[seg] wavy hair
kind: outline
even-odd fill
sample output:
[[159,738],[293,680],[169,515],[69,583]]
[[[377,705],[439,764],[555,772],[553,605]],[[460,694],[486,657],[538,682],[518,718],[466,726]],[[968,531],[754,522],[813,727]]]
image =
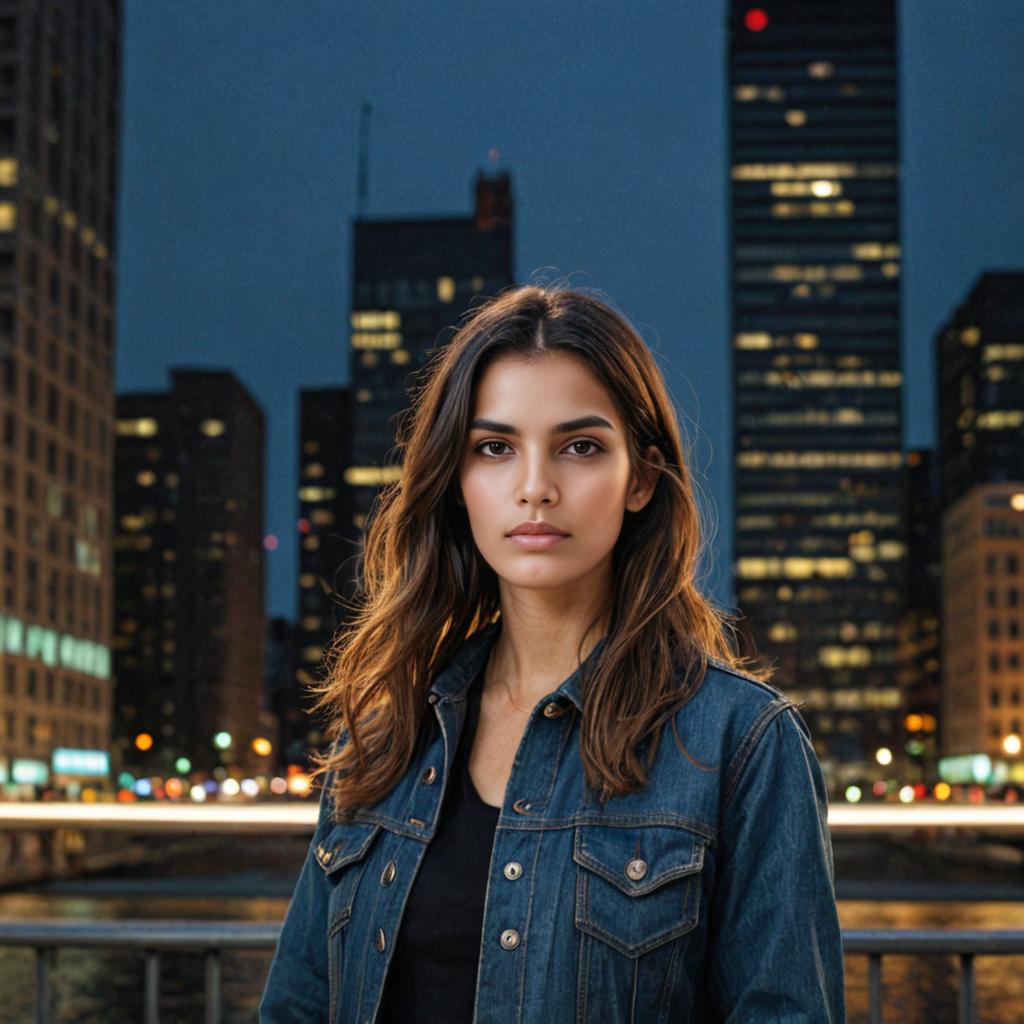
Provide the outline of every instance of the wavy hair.
[[582,361],[609,392],[626,426],[632,467],[658,468],[643,455],[653,444],[665,459],[652,497],[641,511],[627,514],[613,554],[614,584],[606,643],[581,674],[580,750],[586,783],[600,801],[644,788],[663,724],[697,692],[710,656],[766,679],[771,670],[754,668],[736,650],[736,623],[703,597],[696,583],[701,541],[700,516],[675,414],[660,372],[648,347],[627,320],[605,303],[581,291],[557,285],[511,287],[464,316],[451,341],[436,351],[415,381],[411,408],[400,418],[396,451],[402,462],[401,477],[378,494],[366,526],[351,619],[337,633],[327,653],[327,675],[310,690],[317,699],[311,711],[326,713],[325,738],[334,741],[325,753],[311,752],[315,777],[328,772],[336,817],[382,799],[409,768],[427,704],[427,686],[471,633],[500,618],[497,577],[475,547],[466,510],[457,500],[459,466],[467,441],[477,385],[486,366],[502,356],[538,357],[550,352],[569,353]]

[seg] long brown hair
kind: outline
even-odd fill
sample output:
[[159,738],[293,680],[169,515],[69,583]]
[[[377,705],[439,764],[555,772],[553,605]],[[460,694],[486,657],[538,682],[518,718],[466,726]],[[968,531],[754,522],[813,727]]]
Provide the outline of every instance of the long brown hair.
[[649,503],[638,513],[627,513],[613,556],[615,588],[607,637],[599,658],[581,676],[580,749],[586,784],[602,800],[643,788],[648,778],[637,748],[647,744],[647,766],[653,763],[662,726],[698,690],[709,656],[751,671],[735,648],[735,624],[701,594],[696,583],[701,541],[700,516],[672,404],[652,354],[633,327],[609,305],[581,291],[558,286],[527,285],[506,290],[484,305],[467,313],[449,344],[437,350],[417,380],[411,408],[400,422],[396,452],[403,462],[400,478],[379,493],[367,524],[359,570],[360,588],[349,624],[338,632],[327,654],[328,674],[311,692],[318,698],[312,710],[326,712],[326,739],[348,739],[312,756],[316,776],[332,771],[335,815],[374,803],[388,793],[408,770],[427,705],[427,686],[470,634],[500,616],[497,576],[475,548],[465,508],[456,501],[459,465],[467,441],[476,387],[486,366],[501,356],[564,352],[581,359],[611,395],[626,425],[633,468],[653,466],[642,454],[653,444],[666,460]]

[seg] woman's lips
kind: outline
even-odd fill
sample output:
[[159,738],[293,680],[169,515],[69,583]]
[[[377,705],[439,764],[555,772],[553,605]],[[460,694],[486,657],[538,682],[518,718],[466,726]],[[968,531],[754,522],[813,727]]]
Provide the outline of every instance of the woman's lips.
[[568,535],[563,534],[543,533],[541,534],[510,534],[508,539],[522,548],[529,550],[544,550],[552,547],[562,541],[568,539]]

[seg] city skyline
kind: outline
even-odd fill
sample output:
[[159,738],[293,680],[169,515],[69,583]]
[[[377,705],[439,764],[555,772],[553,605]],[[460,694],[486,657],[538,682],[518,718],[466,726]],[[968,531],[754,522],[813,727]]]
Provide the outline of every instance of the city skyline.
[[[725,4],[711,5],[652,4],[629,14],[612,5],[588,22],[581,6],[542,11],[534,5],[449,19],[387,5],[348,20],[331,5],[316,5],[302,22],[268,5],[246,8],[189,6],[126,10],[117,389],[159,387],[173,365],[232,366],[267,411],[269,440],[267,527],[281,542],[268,559],[268,613],[294,617],[297,546],[295,487],[298,390],[347,383],[352,223],[357,214],[358,104],[371,101],[368,217],[466,216],[476,170],[507,170],[518,199],[515,266],[517,279],[570,277],[570,283],[598,288],[634,320],[661,362],[695,444],[694,465],[715,505],[713,590],[726,601],[730,585],[730,436],[728,356]],[[1024,139],[1014,129],[1015,112],[1024,106],[1024,81],[1014,72],[1024,27],[1009,1],[976,8],[941,1],[921,11],[900,5],[906,447],[934,443],[933,332],[983,272],[1024,263],[1024,201],[1013,171],[1024,159]],[[587,60],[565,59],[565,40],[576,41]],[[502,38],[504,60],[479,39]],[[296,328],[303,333],[304,360],[294,359]]]

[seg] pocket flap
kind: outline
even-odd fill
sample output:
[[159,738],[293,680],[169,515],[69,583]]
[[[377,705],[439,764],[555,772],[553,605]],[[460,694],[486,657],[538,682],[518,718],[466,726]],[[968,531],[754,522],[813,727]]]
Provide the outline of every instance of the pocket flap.
[[702,871],[706,841],[700,835],[682,828],[666,826],[643,826],[639,827],[586,825],[577,827],[574,846],[574,859],[576,863],[594,872],[629,896],[642,896],[679,877]]
[[377,823],[349,823],[336,825],[314,849],[314,854],[318,863],[325,873],[329,875],[349,864],[362,858],[368,850],[381,826]]

